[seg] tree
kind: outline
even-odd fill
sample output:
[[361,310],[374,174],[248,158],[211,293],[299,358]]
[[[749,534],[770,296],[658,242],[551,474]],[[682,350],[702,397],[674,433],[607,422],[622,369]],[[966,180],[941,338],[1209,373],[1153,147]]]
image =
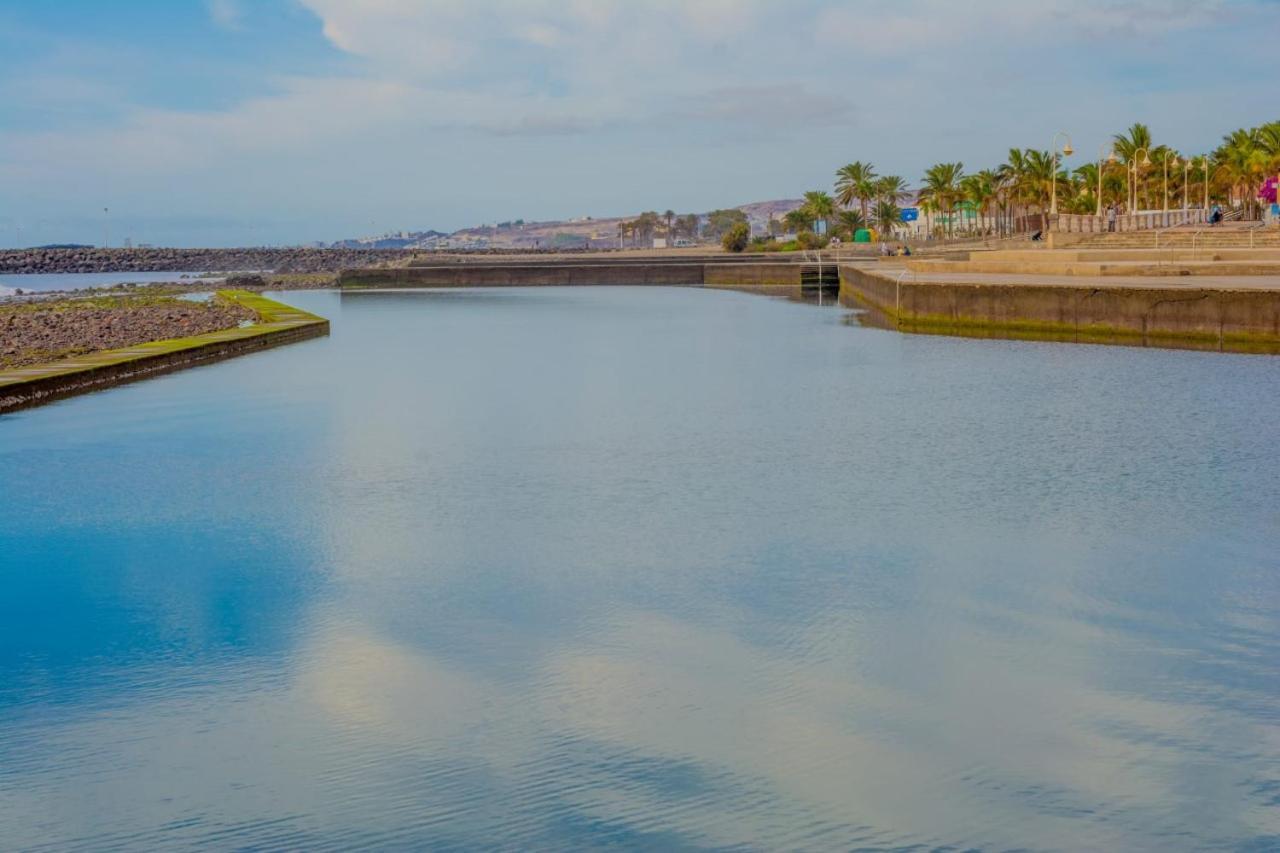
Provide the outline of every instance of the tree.
[[734,225],[740,223],[747,224],[747,216],[743,211],[736,209],[720,209],[714,210],[707,214],[707,223],[704,231],[706,235],[712,238],[720,238]]
[[894,202],[882,199],[876,203],[874,210],[874,220],[883,241],[887,236],[891,238],[901,222],[901,210]]
[[725,251],[739,253],[745,250],[750,241],[750,226],[745,222],[736,222],[724,234],[721,241]]
[[855,201],[859,202],[863,219],[866,220],[868,216],[868,207],[870,200],[876,196],[876,174],[871,164],[856,161],[836,170],[836,201],[842,206],[848,208]]
[[988,169],[964,177],[960,182],[959,186],[962,198],[971,203],[980,219],[980,224],[983,218],[989,221],[989,214],[991,206],[996,196],[996,189],[999,179],[995,171]]
[[842,210],[837,215],[838,230],[845,239],[852,240],[858,230],[867,227],[867,221],[861,212],[857,210]]
[[952,218],[950,214],[956,201],[961,197],[959,184],[963,176],[963,164],[959,162],[953,163],[938,163],[926,170],[924,177],[924,188],[921,193],[921,198],[930,200],[939,212],[948,216],[947,225],[948,236],[952,233]]
[[835,202],[830,195],[825,192],[818,190],[806,192],[804,207],[814,222],[823,224],[824,228],[834,214],[836,209]]
[[803,206],[788,212],[783,216],[783,220],[789,230],[793,233],[798,234],[811,231],[813,226],[813,219],[811,213]]
[[673,225],[676,215],[673,210],[667,209],[663,215],[666,225],[666,233],[668,241],[671,241],[674,237]]
[[890,201],[896,204],[910,196],[905,180],[899,176],[893,175],[880,177],[873,185],[874,199]]
[[697,240],[699,236],[699,229],[700,221],[697,214],[688,214],[677,218],[675,225],[677,232],[687,237],[692,240]]
[[642,245],[652,245],[651,241],[659,223],[659,216],[656,211],[647,211],[640,214],[633,223],[635,231]]

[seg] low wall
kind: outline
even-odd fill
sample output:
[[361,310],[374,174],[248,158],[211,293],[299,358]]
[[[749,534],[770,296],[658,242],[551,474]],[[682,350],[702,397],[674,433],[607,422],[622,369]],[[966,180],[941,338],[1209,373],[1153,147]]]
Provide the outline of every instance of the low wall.
[[1267,351],[1280,342],[1280,291],[1184,287],[1160,288],[1052,285],[919,282],[842,266],[841,300],[846,304],[864,304],[880,310],[898,328],[921,331],[970,329],[992,331],[1041,333],[1081,340],[1131,339],[1175,342],[1181,340],[1264,346]]
[[801,280],[801,263],[771,261],[695,262],[691,263],[664,261],[647,263],[630,261],[585,263],[580,260],[568,263],[472,263],[380,269],[358,269],[345,271],[338,277],[339,285],[344,288],[429,287],[573,286],[595,285],[628,285],[799,288]]
[[342,271],[338,279],[339,286],[344,288],[397,287],[483,287],[524,286],[635,285],[702,285],[703,264],[581,264],[482,264],[476,263],[382,269],[359,269]]
[[242,291],[222,291],[223,295],[255,311],[262,322],[250,327],[230,329],[196,336],[158,341],[0,372],[0,414],[240,355],[329,334],[329,320],[255,294]]
[[743,263],[734,264],[706,264],[703,269],[702,285],[710,287],[739,288],[781,288],[787,291],[798,291],[801,285],[801,265],[797,264],[761,263],[757,264]]
[[1210,260],[1200,262],[1187,260],[1133,261],[1068,261],[1049,257],[1039,262],[1015,260],[976,258],[971,261],[909,261],[906,265],[908,269],[924,274],[957,273],[981,273],[1035,275],[1097,276],[1251,276],[1280,274],[1280,258],[1273,261],[1246,260],[1221,263]]

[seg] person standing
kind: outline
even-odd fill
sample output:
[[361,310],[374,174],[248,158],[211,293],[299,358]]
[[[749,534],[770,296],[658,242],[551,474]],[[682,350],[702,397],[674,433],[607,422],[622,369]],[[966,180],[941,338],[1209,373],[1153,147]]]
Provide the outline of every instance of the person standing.
[[1107,212],[1107,218],[1108,232],[1116,232],[1117,212],[1115,203],[1108,205]]

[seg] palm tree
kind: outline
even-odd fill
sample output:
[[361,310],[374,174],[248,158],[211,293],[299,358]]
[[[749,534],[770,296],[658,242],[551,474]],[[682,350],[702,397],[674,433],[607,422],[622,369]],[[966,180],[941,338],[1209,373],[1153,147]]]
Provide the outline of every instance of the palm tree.
[[820,222],[823,226],[822,230],[826,230],[825,226],[834,215],[836,210],[835,200],[828,193],[818,190],[804,193],[805,201],[804,206],[815,222]]
[[[1135,176],[1140,176],[1143,168],[1149,165],[1152,146],[1152,136],[1148,126],[1141,123],[1133,123],[1126,133],[1113,136],[1113,148],[1117,156],[1124,165],[1132,170]],[[1137,197],[1137,187],[1134,187],[1134,206],[1141,207]]]
[[897,203],[907,198],[910,194],[905,180],[899,176],[893,175],[880,177],[874,184],[874,195],[877,200],[885,200]]
[[960,198],[959,182],[963,177],[963,164],[959,162],[953,163],[938,163],[926,170],[924,177],[924,188],[921,193],[921,197],[932,201],[939,212],[948,215],[947,232],[949,237],[952,233],[952,217],[949,215],[955,202]]
[[691,240],[696,240],[698,237],[699,225],[700,221],[697,214],[689,214],[677,218],[675,225],[678,233],[682,233]]
[[849,240],[853,239],[857,231],[866,227],[867,221],[861,212],[857,210],[846,209],[840,211],[837,215],[840,230],[843,235],[847,235]]
[[1248,129],[1239,129],[1224,137],[1223,143],[1210,155],[1217,167],[1214,171],[1213,179],[1226,186],[1233,201],[1247,206],[1253,215],[1257,210],[1257,193],[1266,178],[1280,172],[1280,122],[1270,122],[1259,127]]
[[1152,138],[1150,130],[1147,125],[1140,123],[1134,123],[1125,134],[1118,134],[1113,137],[1114,150],[1124,164],[1130,164],[1139,151],[1145,150],[1149,151],[1152,145]]
[[901,221],[901,210],[893,201],[882,199],[877,202],[874,209],[874,220],[881,236],[883,242],[887,236],[891,237],[899,226]]
[[995,171],[987,169],[963,178],[960,183],[960,189],[963,198],[972,204],[979,217],[989,219],[988,215],[990,206],[996,197],[996,188],[999,182],[999,178]]
[[868,217],[868,202],[876,195],[875,188],[876,174],[872,165],[861,161],[856,161],[836,170],[836,201],[843,207],[850,207],[855,200],[859,202],[863,219]]
[[797,234],[813,230],[813,218],[810,212],[803,206],[788,212],[783,216],[783,220],[790,232]]
[[673,225],[676,215],[673,210],[667,209],[663,215],[666,225],[666,233],[668,241],[672,241],[674,237]]

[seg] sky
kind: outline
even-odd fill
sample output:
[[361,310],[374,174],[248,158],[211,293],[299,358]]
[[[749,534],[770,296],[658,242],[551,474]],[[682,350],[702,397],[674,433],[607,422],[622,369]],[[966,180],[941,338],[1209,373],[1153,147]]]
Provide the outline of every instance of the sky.
[[1057,130],[1068,131],[1076,150],[1069,167],[1094,159],[1107,138],[1138,120],[1150,125],[1156,142],[1203,153],[1231,129],[1280,118],[1275,86],[1280,0],[842,0],[111,0],[1,0],[0,5],[0,246],[130,239],[162,245],[216,246],[302,243],[405,230],[450,230],[485,222],[634,214],[647,209],[695,212],[830,188],[835,168],[857,159],[914,183],[932,162],[961,160],[971,170],[1000,164],[1011,146],[1048,148]]

